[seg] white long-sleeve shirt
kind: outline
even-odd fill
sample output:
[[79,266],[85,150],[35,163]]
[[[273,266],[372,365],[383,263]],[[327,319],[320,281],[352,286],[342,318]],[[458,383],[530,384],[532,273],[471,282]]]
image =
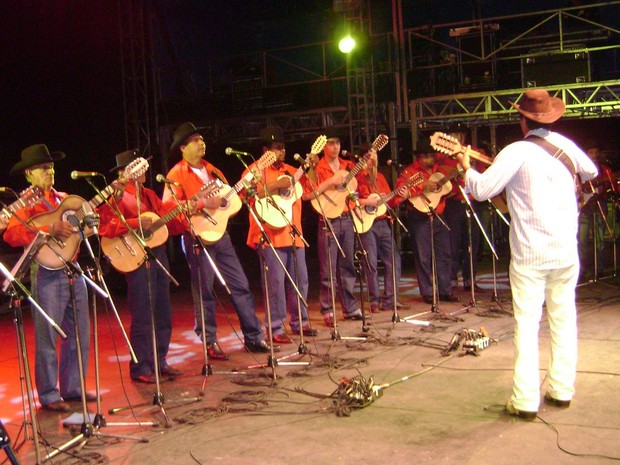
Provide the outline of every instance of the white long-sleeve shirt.
[[[486,200],[499,194],[505,189],[511,218],[510,235],[511,259],[515,264],[537,269],[550,269],[566,267],[578,261],[577,237],[578,229],[578,211],[573,180],[569,172],[562,162],[554,158],[540,146],[528,141],[517,141],[502,149],[489,168],[483,174],[469,168],[466,172],[466,188],[478,200]],[[566,153],[573,161],[576,171],[584,181],[594,178],[598,172],[593,162],[575,143],[560,134],[543,129],[536,129],[527,134],[543,137]]]

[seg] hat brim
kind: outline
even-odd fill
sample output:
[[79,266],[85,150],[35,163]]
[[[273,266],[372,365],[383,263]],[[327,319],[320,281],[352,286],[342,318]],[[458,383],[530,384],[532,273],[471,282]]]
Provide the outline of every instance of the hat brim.
[[551,111],[543,113],[537,113],[531,112],[521,109],[519,104],[509,101],[509,104],[521,114],[528,119],[544,124],[549,124],[553,123],[562,117],[566,110],[566,107],[564,103],[560,98],[554,97],[549,97],[551,106]]
[[[118,165],[108,171],[111,173],[112,173],[121,169],[123,169],[136,159],[141,157],[138,157],[134,158],[131,162],[124,164]],[[148,161],[152,159],[153,157],[151,156],[147,158],[144,160]]]
[[[49,163],[50,160],[21,160],[13,166],[9,172],[10,176],[18,175],[24,173],[24,171],[32,167],[40,164]],[[52,162],[63,160],[67,155],[63,152],[59,151],[55,151],[50,153],[51,161]]]

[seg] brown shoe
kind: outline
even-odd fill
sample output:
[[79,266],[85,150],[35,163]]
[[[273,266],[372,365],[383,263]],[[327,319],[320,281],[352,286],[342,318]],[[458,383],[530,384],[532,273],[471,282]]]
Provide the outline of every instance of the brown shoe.
[[60,400],[48,404],[42,405],[42,408],[49,411],[58,412],[68,412],[70,411],[70,407],[67,403],[62,400]]
[[182,371],[174,368],[169,365],[165,365],[160,368],[160,371],[162,376],[175,377],[182,375]]
[[211,344],[208,344],[207,349],[207,353],[209,358],[215,360],[219,360],[224,361],[229,359],[229,355],[225,353],[218,343],[219,342],[215,342]]

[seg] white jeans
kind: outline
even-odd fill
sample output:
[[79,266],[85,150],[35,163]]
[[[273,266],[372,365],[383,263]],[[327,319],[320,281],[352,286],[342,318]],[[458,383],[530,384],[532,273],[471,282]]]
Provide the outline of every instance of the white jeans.
[[551,352],[548,370],[549,393],[557,400],[569,400],[573,397],[577,358],[577,336],[575,290],[579,272],[578,262],[566,268],[547,270],[537,270],[510,264],[510,269],[510,280],[512,292],[515,321],[514,341],[515,351],[512,403],[517,409],[524,411],[538,411],[540,400],[540,387],[538,337],[539,324],[542,314],[542,305],[546,301],[547,315],[551,338]]

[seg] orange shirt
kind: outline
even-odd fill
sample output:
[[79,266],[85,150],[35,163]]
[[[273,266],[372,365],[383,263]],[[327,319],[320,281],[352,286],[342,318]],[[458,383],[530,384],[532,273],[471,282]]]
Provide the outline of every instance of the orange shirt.
[[[334,176],[335,173],[332,169],[326,160],[324,155],[317,164],[315,169],[317,184],[319,184],[328,179]],[[338,159],[339,163],[339,170],[345,170],[350,171],[355,165],[352,161],[344,160],[339,157]],[[344,212],[348,212],[349,210],[348,202],[346,202]]]
[[[183,159],[173,166],[166,176],[169,179],[180,183],[184,189],[171,185],[167,185],[164,191],[163,196],[164,206],[168,209],[175,207],[176,203],[171,193],[170,189],[174,189],[175,196],[181,201],[186,200],[198,193],[205,184],[201,178],[193,171],[190,164],[184,159]],[[200,160],[201,164],[206,170],[210,180],[219,179],[226,184],[229,184],[222,172],[210,163],[204,160]],[[185,226],[185,230],[189,230],[185,217],[181,214],[177,219]],[[201,208],[200,201],[197,207]]]
[[[261,183],[257,184],[257,193],[261,194],[263,185],[267,185],[274,182],[282,175],[287,175],[294,176],[298,169],[285,163],[278,163],[265,168],[261,173],[263,178]],[[261,223],[274,247],[278,248],[291,246],[292,242],[290,232],[291,227],[288,224],[282,228],[274,229],[265,223]],[[252,248],[256,248],[260,242],[262,234],[252,214],[249,215],[249,227],[247,241],[247,245]],[[292,224],[303,234],[301,222],[302,206],[302,201],[299,197],[292,205]],[[305,193],[311,191],[305,174],[299,180]],[[296,234],[295,239],[295,246],[300,247],[306,246],[301,239]],[[249,168],[252,169],[255,164],[251,164]],[[252,206],[253,200],[249,200]],[[243,174],[247,174],[247,169]]]

